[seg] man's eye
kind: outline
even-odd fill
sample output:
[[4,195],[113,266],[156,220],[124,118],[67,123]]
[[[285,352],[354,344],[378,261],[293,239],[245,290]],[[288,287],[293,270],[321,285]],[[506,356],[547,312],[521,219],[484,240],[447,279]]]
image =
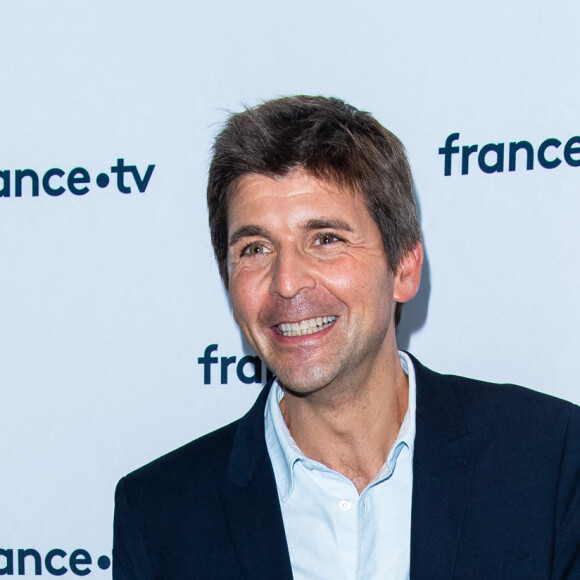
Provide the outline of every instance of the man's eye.
[[324,233],[326,234],[322,234],[318,237],[317,241],[319,245],[327,245],[332,244],[336,242],[341,241],[341,238],[334,234],[328,233]]
[[254,243],[249,244],[242,249],[241,255],[247,255],[252,256],[261,254],[265,253],[266,250],[263,244],[256,242],[252,242]]

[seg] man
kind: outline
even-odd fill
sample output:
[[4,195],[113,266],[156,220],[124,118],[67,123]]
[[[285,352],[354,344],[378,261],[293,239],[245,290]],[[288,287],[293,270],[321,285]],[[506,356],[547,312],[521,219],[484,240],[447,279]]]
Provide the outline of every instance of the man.
[[216,140],[208,185],[210,230],[220,272],[229,293],[235,319],[252,348],[277,375],[277,384],[262,393],[247,416],[158,460],[122,479],[117,489],[113,578],[324,579],[580,579],[580,411],[569,403],[511,385],[500,386],[434,373],[397,348],[395,330],[403,306],[418,290],[423,253],[409,167],[401,143],[370,115],[335,99],[299,96],[270,101],[231,117]]

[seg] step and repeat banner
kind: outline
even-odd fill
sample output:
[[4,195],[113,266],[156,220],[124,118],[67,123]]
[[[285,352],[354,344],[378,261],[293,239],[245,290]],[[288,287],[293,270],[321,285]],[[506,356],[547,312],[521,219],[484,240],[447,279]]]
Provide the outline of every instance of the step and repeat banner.
[[413,169],[425,240],[426,258],[421,291],[404,312],[399,342],[434,370],[502,382],[514,382],[580,403],[580,347],[578,289],[580,282],[580,67],[577,40],[580,5],[576,0],[494,0],[484,3],[452,1],[273,1],[155,2],[151,0],[0,0],[0,72],[0,576],[111,578],[113,492],[118,478],[154,458],[242,415],[270,376],[239,336],[211,253],[204,190],[212,141],[227,113],[281,95],[300,93],[338,96],[372,113],[405,142]]

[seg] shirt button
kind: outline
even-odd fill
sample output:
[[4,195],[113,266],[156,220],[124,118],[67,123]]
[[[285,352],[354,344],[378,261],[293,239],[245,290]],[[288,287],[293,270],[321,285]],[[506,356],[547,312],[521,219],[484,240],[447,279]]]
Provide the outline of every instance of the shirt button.
[[343,500],[339,502],[339,506],[342,511],[345,512],[346,512],[350,510],[352,505],[351,502],[350,502],[346,500]]

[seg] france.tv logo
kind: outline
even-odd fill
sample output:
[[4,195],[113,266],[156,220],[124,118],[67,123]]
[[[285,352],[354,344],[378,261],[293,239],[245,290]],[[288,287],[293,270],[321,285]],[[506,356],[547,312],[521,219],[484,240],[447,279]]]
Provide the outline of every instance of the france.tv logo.
[[[68,191],[78,197],[88,193],[93,182],[92,178],[88,170],[83,167],[75,167],[67,173],[63,169],[54,167],[41,174],[32,169],[0,170],[0,197],[23,197],[24,192],[26,196],[39,197],[41,188],[47,196],[58,197]],[[130,194],[136,189],[141,193],[145,193],[156,165],[151,164],[143,171],[139,171],[136,165],[125,165],[125,158],[118,158],[117,163],[110,168],[110,172],[100,172],[93,181],[101,189],[107,188],[112,180],[117,190],[124,194]]]
[[569,138],[565,144],[559,139],[553,137],[545,139],[536,147],[528,140],[512,141],[508,143],[501,142],[484,144],[480,148],[479,144],[455,145],[460,139],[460,132],[455,132],[448,135],[444,146],[439,148],[438,153],[444,157],[444,176],[451,176],[453,172],[453,159],[455,155],[455,174],[460,170],[461,175],[468,175],[472,167],[477,167],[486,174],[503,173],[507,165],[508,172],[513,172],[524,167],[528,171],[533,170],[535,160],[543,169],[554,169],[560,166],[564,160],[569,167],[580,167],[580,136],[576,135]]
[[[44,555],[32,548],[21,549],[5,548],[0,548],[0,576],[21,576],[28,575],[43,576],[43,562],[44,570],[51,576],[61,576],[66,574],[70,571],[72,575],[85,576],[91,573],[95,568],[90,568],[94,561],[92,556],[86,549],[75,549],[69,554],[61,548],[51,549]],[[103,555],[98,557],[96,563],[99,569],[104,571],[111,567],[111,560],[109,556]]]
[[[257,356],[248,355],[239,358],[236,356],[213,356],[218,350],[218,344],[209,344],[205,349],[203,356],[198,357],[198,364],[203,366],[204,385],[214,384],[219,373],[219,380],[221,385],[229,384],[231,376],[229,372],[231,365],[235,369],[235,373],[239,381],[245,384],[263,384],[268,387],[272,385],[276,377],[271,370],[267,368]],[[212,366],[215,366],[217,372],[212,373]]]

